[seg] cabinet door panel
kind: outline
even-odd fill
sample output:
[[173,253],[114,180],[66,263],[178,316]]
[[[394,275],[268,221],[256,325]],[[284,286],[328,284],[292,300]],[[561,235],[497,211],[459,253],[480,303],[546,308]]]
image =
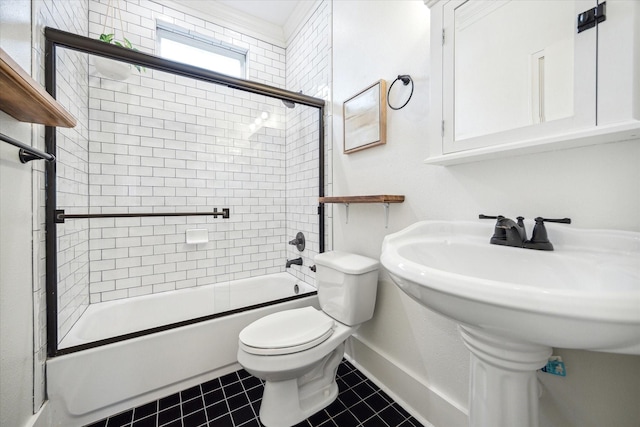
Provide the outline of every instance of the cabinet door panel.
[[443,16],[444,42],[443,51],[443,154],[536,138],[593,127],[596,123],[596,31],[591,29],[578,34],[575,30],[577,14],[595,6],[595,2],[582,0],[554,2],[535,0],[477,0],[471,1],[453,0],[444,5]]

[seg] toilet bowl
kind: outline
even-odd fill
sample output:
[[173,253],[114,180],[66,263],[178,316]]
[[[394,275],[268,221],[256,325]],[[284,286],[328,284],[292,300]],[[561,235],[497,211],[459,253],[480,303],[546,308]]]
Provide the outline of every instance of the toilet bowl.
[[332,403],[338,394],[338,387],[335,380],[337,369],[343,357],[346,339],[356,331],[359,325],[372,317],[375,304],[379,261],[358,255],[339,252],[327,252],[316,256],[318,297],[321,310],[311,307],[288,310],[272,314],[260,319],[243,329],[239,336],[238,362],[251,374],[266,381],[260,411],[261,422],[268,427],[291,427]]

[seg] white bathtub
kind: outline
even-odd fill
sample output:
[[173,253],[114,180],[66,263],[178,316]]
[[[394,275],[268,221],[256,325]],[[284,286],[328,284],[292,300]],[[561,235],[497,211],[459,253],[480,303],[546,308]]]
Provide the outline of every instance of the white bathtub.
[[58,345],[60,350],[75,346],[180,322],[268,302],[292,297],[298,294],[295,290],[296,285],[299,295],[315,291],[313,287],[287,273],[279,273],[229,282],[171,291],[139,297],[123,299],[89,305],[81,317]]
[[[53,426],[82,426],[116,413],[148,402],[239,369],[236,358],[238,334],[245,326],[261,317],[277,311],[311,305],[318,307],[316,295],[241,312],[56,357],[47,361],[47,390]],[[71,346],[212,314],[212,308],[228,310],[294,296],[293,286],[298,284],[300,295],[316,289],[286,273],[231,282],[228,288],[229,294],[221,297],[220,290],[214,292],[215,285],[169,292],[155,295],[97,304],[90,307],[65,338],[64,346]]]

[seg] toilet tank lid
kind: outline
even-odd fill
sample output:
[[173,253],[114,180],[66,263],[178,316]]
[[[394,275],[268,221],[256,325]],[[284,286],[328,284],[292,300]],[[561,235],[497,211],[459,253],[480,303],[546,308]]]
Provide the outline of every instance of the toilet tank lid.
[[379,261],[371,258],[356,254],[337,251],[323,252],[315,256],[314,260],[317,265],[328,267],[347,274],[362,274],[379,269]]

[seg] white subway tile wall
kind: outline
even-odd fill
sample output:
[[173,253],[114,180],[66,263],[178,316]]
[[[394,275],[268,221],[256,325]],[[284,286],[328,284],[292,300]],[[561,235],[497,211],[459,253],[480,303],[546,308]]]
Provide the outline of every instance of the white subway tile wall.
[[[301,253],[293,246],[287,246],[287,258],[303,257],[304,267],[291,266],[291,273],[308,283],[315,285],[315,274],[308,268],[314,265],[314,257],[319,251],[318,201],[319,187],[319,153],[317,143],[319,138],[318,117],[318,110],[298,105],[293,109],[287,109],[286,151],[287,155],[286,160],[287,203],[286,216],[287,240],[292,240],[300,230],[306,237],[306,249]],[[330,57],[331,26],[330,3],[324,0],[313,11],[297,33],[290,39],[286,54],[287,65],[286,72],[287,89],[294,91],[301,91],[305,94],[323,99],[327,102],[324,135],[325,159],[331,157],[331,140],[326,123],[330,102],[329,91],[331,74]],[[330,194],[328,186],[330,171],[325,167],[325,193]],[[326,225],[325,242],[330,229]],[[330,249],[331,245],[326,245],[326,250]]]
[[[124,83],[90,75],[90,145],[90,209],[91,213],[205,211],[214,208],[230,208],[231,218],[191,217],[144,218],[137,220],[90,220],[90,299],[92,303],[285,271],[287,243],[298,230],[305,231],[309,244],[304,268],[292,267],[289,271],[314,285],[314,274],[307,268],[318,249],[317,197],[318,193],[318,109],[300,106],[295,110],[286,110],[280,101],[153,70],[135,71]],[[248,79],[279,87],[285,87],[286,51],[281,48],[165,7],[147,7],[147,2],[126,2],[127,14],[122,16],[127,37],[143,51],[153,52],[156,44],[144,39],[155,35],[155,23],[159,20],[248,50]],[[102,31],[106,1],[90,5],[90,35],[95,36]],[[209,230],[209,242],[195,245],[185,243],[186,229],[205,228]],[[328,27],[325,23],[315,37],[308,39],[308,31],[296,37],[312,45],[318,38],[328,40]],[[314,76],[317,72],[310,63],[307,69],[299,68],[297,74]],[[327,4],[312,19],[328,21]],[[318,91],[304,87],[304,93],[315,95]],[[329,55],[326,50],[318,49],[318,54]]]
[[[124,83],[90,74],[90,108],[89,181],[90,209],[91,213],[180,212],[202,212],[230,208],[230,218],[212,217],[171,217],[90,219],[90,298],[92,303],[279,272],[284,270],[286,173],[284,105],[278,100],[154,70],[136,71]],[[186,230],[205,227],[210,235],[208,243],[186,244]]]
[[[58,163],[58,184],[61,191],[59,198],[59,206],[87,206],[88,184],[87,166],[88,108],[87,63],[78,60],[79,55],[66,51],[60,58],[57,66],[66,71],[58,82],[57,96],[77,120],[78,124],[74,129],[60,129],[58,140],[59,151],[57,155],[63,158],[65,164]],[[58,258],[60,268],[58,278],[60,285],[58,297],[59,321],[63,334],[74,323],[88,305],[88,222],[84,221],[58,227],[58,232],[61,237]],[[32,162],[34,189],[34,259],[34,304],[34,413],[40,409],[45,399],[45,370],[47,338],[46,331],[46,294],[45,279],[46,267],[44,162]],[[48,26],[82,35],[88,35],[88,0],[69,0],[65,1],[43,0],[33,3],[33,77],[44,86],[44,28]],[[39,148],[44,149],[44,127],[37,125],[34,129],[34,142]]]
[[[308,239],[304,267],[294,266],[287,271],[314,285],[314,273],[309,269],[318,250],[318,109],[301,106],[286,110],[281,101],[154,70],[133,71],[126,81],[114,81],[98,74],[90,57],[60,49],[58,68],[58,94],[64,104],[81,120],[81,127],[72,131],[58,130],[58,207],[69,213],[189,212],[229,208],[231,218],[190,216],[182,217],[71,219],[59,226],[59,339],[63,338],[88,304],[284,271],[286,259],[301,255],[286,243],[302,230]],[[141,51],[155,53],[155,22],[162,21],[248,50],[247,79],[283,88],[288,80],[294,82],[285,88],[328,99],[329,75],[330,8],[328,2],[321,2],[286,50],[150,1],[120,1],[125,36]],[[69,31],[96,37],[104,30],[107,0],[88,2],[89,29]],[[186,230],[208,229],[208,243],[186,244]],[[330,150],[329,133],[325,132],[325,148]],[[83,10],[79,9],[67,12],[71,17]]]
[[[59,49],[56,58],[56,77],[57,99],[76,119],[78,124],[73,128],[58,128],[56,162],[57,207],[69,213],[82,213],[87,211],[89,200],[89,159],[88,96],[89,90],[87,82],[88,65],[84,55],[67,49]],[[57,227],[58,245],[57,261],[58,299],[58,329],[60,338],[64,336],[82,314],[89,303],[89,224],[87,220],[81,220],[66,223]],[[87,5],[76,2],[58,6],[56,1],[54,13],[59,13],[68,19],[83,10],[87,13]],[[87,24],[82,27],[62,28],[70,31],[87,31]],[[79,6],[79,11],[71,11],[67,7]],[[53,28],[58,25],[50,24]]]

